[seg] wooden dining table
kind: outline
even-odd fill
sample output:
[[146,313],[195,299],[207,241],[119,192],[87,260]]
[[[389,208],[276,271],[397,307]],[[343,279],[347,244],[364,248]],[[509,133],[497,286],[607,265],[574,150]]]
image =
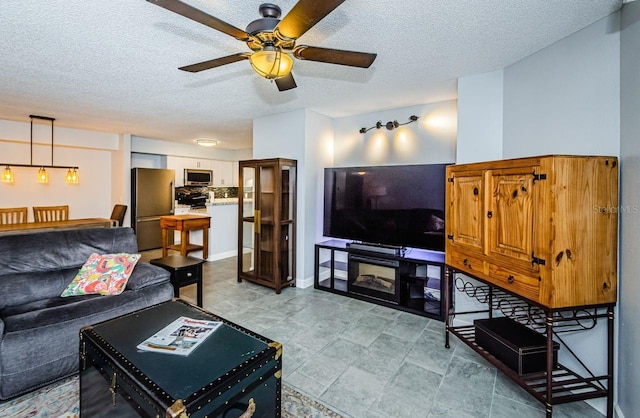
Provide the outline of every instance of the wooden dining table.
[[105,218],[82,218],[80,219],[71,219],[62,221],[42,222],[31,222],[14,224],[0,225],[0,235],[12,235],[35,232],[42,232],[55,230],[76,229],[88,228],[109,227],[115,226],[115,222],[113,220]]

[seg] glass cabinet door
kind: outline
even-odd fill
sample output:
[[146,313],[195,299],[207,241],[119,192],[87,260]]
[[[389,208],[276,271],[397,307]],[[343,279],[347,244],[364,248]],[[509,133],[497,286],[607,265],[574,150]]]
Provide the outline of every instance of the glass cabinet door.
[[281,268],[280,275],[283,282],[291,280],[295,267],[295,257],[292,255],[295,247],[295,230],[294,219],[296,211],[294,193],[296,189],[296,167],[284,164],[281,168],[281,207],[280,220],[281,224],[280,235],[280,264]]
[[276,226],[275,218],[276,174],[276,165],[262,165],[258,168],[260,185],[259,194],[259,217],[257,221],[260,224],[258,233],[260,245],[260,250],[258,256],[258,263],[259,267],[258,276],[268,279],[273,278],[275,265],[274,240],[274,234]]
[[243,273],[251,273],[255,271],[255,241],[256,227],[255,229],[256,201],[254,198],[254,194],[256,186],[255,182],[256,178],[256,171],[255,167],[242,167],[242,228],[240,237],[242,245],[241,264]]

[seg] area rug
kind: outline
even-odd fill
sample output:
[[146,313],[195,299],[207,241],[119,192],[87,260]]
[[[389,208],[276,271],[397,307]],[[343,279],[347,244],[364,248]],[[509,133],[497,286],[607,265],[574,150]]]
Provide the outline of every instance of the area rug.
[[[79,418],[78,377],[74,376],[67,379],[40,389],[4,403],[0,403],[0,417],[27,418]],[[282,418],[341,418],[342,416],[324,405],[283,384],[282,389]]]

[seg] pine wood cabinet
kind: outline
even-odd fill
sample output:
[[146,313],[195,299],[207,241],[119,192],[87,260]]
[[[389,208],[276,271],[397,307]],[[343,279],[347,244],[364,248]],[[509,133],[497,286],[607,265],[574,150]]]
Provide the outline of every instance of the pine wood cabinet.
[[447,168],[446,264],[545,307],[560,308],[615,303],[617,290],[618,163],[615,157],[569,156],[552,155],[481,163],[452,165]]
[[282,287],[295,285],[296,231],[296,160],[278,158],[274,159],[239,161],[239,194],[238,275],[238,281],[246,280],[274,288],[277,294],[281,292]]

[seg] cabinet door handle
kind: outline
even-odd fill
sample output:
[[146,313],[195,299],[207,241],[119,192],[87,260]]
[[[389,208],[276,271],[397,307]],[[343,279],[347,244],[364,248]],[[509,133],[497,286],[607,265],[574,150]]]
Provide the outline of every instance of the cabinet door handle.
[[512,282],[513,284],[515,279],[513,275],[509,275],[507,279],[508,283],[512,284]]

